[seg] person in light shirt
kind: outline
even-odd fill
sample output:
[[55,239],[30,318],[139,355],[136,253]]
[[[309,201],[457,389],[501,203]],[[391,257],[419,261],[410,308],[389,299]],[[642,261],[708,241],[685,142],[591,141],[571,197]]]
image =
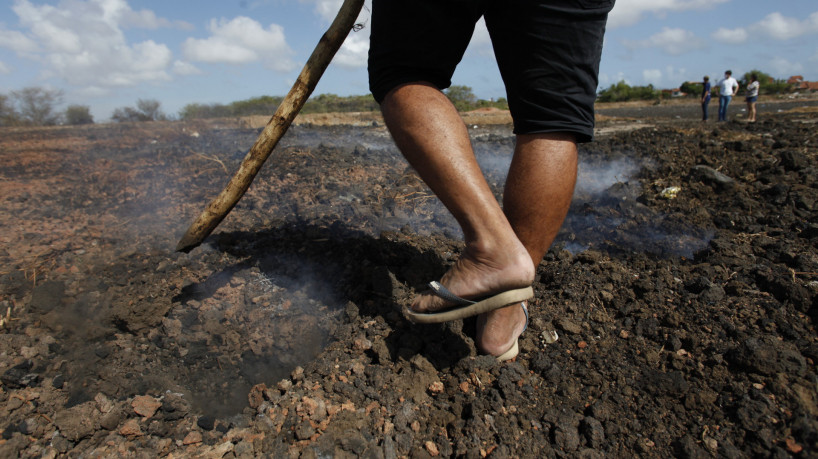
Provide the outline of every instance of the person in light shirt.
[[733,78],[731,70],[727,70],[724,75],[724,78],[718,82],[719,94],[719,104],[718,121],[727,121],[727,111],[733,95],[737,93],[739,86],[738,82]]
[[748,122],[756,122],[756,105],[759,93],[760,85],[756,74],[752,73],[750,76],[751,81],[746,88],[746,100],[748,112]]

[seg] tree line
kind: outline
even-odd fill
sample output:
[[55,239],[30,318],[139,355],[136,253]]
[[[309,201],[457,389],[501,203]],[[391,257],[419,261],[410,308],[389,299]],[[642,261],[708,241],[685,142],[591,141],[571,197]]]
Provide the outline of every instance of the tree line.
[[[234,102],[227,104],[201,104],[197,103],[189,104],[182,108],[179,114],[180,119],[186,120],[201,118],[235,117],[257,115],[271,115],[283,100],[283,96],[263,96]],[[357,112],[379,111],[379,106],[371,95],[340,96],[333,94],[322,94],[309,98],[300,112],[306,114],[314,113]],[[485,107],[508,108],[506,99],[491,100],[489,101],[477,98],[470,87],[466,86],[455,85],[443,91],[459,111],[467,111]]]
[[[0,126],[44,126],[64,124],[77,125],[95,123],[89,107],[85,105],[70,105],[63,110],[57,109],[62,103],[63,95],[62,91],[36,87],[30,87],[17,91],[13,91],[8,95],[0,94]],[[224,104],[215,103],[211,104],[192,103],[186,105],[179,111],[178,116],[169,115],[162,111],[160,101],[153,99],[139,99],[135,106],[126,106],[115,109],[110,119],[117,122],[161,121],[178,119],[187,120],[209,118],[237,117],[256,115],[272,115],[283,100],[284,96],[270,96],[266,95]],[[321,94],[309,98],[300,113],[357,112],[377,111],[380,107],[370,94],[362,95],[340,96],[333,94]],[[488,107],[508,109],[506,99],[490,100],[478,99],[469,86],[455,85],[443,91],[459,111],[466,111]]]
[[56,107],[62,104],[63,91],[38,87],[28,87],[17,91],[13,91],[8,95],[0,94],[0,126],[45,126],[61,124],[89,124],[94,122],[88,106],[80,105],[70,105],[60,112]]
[[[0,126],[43,126],[64,124],[77,125],[95,123],[87,105],[72,104],[61,110],[57,108],[62,105],[63,91],[38,87],[29,87],[7,94],[0,94]],[[266,95],[224,104],[215,103],[211,104],[192,103],[184,106],[177,115],[169,115],[162,111],[160,101],[153,99],[139,99],[133,107],[121,107],[114,110],[110,119],[117,122],[158,121],[180,119],[184,120],[262,115],[271,116],[283,100],[284,96],[270,96]],[[300,113],[353,112],[378,111],[379,107],[371,95],[340,96],[333,94],[321,94],[309,98]],[[649,100],[660,100],[667,95],[651,85],[643,86],[630,86],[622,80],[598,92],[598,102],[611,102]],[[478,98],[469,86],[454,85],[443,92],[460,112],[484,108],[509,109],[506,98],[487,100]],[[773,79],[770,75],[758,70],[752,70],[744,74],[739,81],[741,90],[749,83],[751,74],[756,74],[761,85],[761,94],[784,94],[795,90],[783,80]],[[702,88],[700,82],[685,82],[680,85],[680,91],[690,98],[699,97]],[[714,77],[711,81],[714,89],[719,78]]]
[[[602,102],[615,102],[649,100],[660,100],[666,97],[666,93],[650,85],[644,86],[631,86],[627,84],[623,80],[599,91],[597,101]],[[785,94],[794,92],[795,88],[784,80],[775,79],[768,74],[759,70],[750,70],[738,79],[740,87],[738,91],[741,95],[749,83],[751,74],[756,75],[760,84],[760,94]],[[703,89],[702,82],[691,82],[687,81],[680,84],[679,91],[685,95],[681,97],[699,98]],[[712,94],[717,95],[718,91],[716,86],[721,76],[715,76],[710,79]]]

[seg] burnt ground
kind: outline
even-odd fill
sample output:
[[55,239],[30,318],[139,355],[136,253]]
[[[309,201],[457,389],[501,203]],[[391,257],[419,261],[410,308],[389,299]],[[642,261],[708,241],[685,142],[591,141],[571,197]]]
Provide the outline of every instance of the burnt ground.
[[[226,182],[259,132],[231,122],[98,125],[78,128],[2,129],[0,137],[0,410],[0,457],[429,457],[818,457],[818,417],[816,320],[818,316],[818,134],[814,111],[761,111],[759,123],[702,124],[668,110],[644,119],[634,112],[609,113],[596,142],[582,146],[580,181],[569,217],[554,247],[538,268],[530,327],[522,337],[517,361],[500,364],[474,351],[474,319],[435,326],[413,326],[398,311],[426,281],[438,278],[458,255],[461,239],[451,219],[397,153],[383,127],[293,126],[240,204],[204,244],[187,255],[173,249],[190,222]],[[491,185],[500,193],[513,143],[506,126],[471,126],[475,148]]]

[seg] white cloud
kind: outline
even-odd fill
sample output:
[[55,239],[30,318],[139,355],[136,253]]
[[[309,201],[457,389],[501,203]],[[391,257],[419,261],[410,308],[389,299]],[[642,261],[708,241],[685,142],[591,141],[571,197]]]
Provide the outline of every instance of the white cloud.
[[467,55],[474,55],[494,58],[494,54],[491,41],[490,35],[487,29],[484,18],[481,18],[476,24],[472,38],[466,51]]
[[7,74],[11,73],[11,70],[4,62],[0,61],[0,74]]
[[300,0],[301,3],[315,4],[314,10],[323,21],[328,24],[335,18],[344,0]]
[[704,40],[700,38],[690,31],[682,29],[664,27],[662,31],[649,37],[648,39],[635,41],[627,40],[622,42],[628,49],[647,48],[658,48],[670,55],[676,56],[706,47]]
[[792,75],[801,73],[805,70],[801,62],[792,62],[782,57],[774,57],[770,62],[770,66],[775,69],[776,74],[785,75]]
[[259,23],[251,18],[240,16],[228,21],[223,18],[219,20],[212,19],[208,29],[211,33],[210,37],[203,39],[188,38],[182,45],[183,53],[187,59],[194,62],[240,64],[262,61],[268,67],[277,71],[286,72],[291,70],[296,66],[290,57],[293,53],[286,41],[282,25],[270,24],[266,29]]
[[748,42],[751,37],[760,37],[783,41],[811,34],[818,34],[818,12],[813,13],[804,19],[786,17],[777,11],[766,16],[760,21],[744,28],[728,29],[720,28],[713,34],[713,38],[720,42],[728,44],[742,44]]
[[[371,8],[371,1],[367,0],[362,8],[361,12],[356,20],[356,24],[360,24],[364,26],[362,30],[350,32],[339,50],[333,59],[332,63],[350,69],[365,67],[367,63],[369,46],[369,20]],[[343,3],[343,0],[300,0],[301,3],[314,4],[314,11],[318,17],[326,26],[330,25],[337,15]]]
[[666,66],[663,70],[657,69],[646,69],[642,71],[642,77],[645,84],[651,84],[655,87],[662,88],[675,88],[688,79],[688,73],[686,69],[682,68],[678,69],[672,66]]
[[599,87],[604,88],[608,87],[621,81],[625,81],[627,84],[631,84],[627,80],[624,72],[617,72],[617,75],[611,75],[604,73],[599,73]]
[[173,64],[173,73],[179,75],[185,76],[190,75],[198,75],[203,73],[202,71],[192,64],[187,62],[177,60]]
[[150,40],[129,44],[122,30],[124,26],[156,28],[170,23],[157,17],[152,12],[145,10],[134,12],[125,0],[61,0],[55,5],[36,5],[27,0],[16,0],[12,9],[17,14],[22,31],[0,31],[0,44],[16,50],[25,57],[37,60],[44,64],[43,76],[60,78],[73,85],[83,87],[106,88],[136,85],[140,83],[170,80],[167,68],[172,61],[172,54],[168,47]]
[[358,68],[365,67],[367,64],[369,45],[369,36],[353,32],[346,40],[333,59],[333,63],[346,68]]
[[702,10],[713,9],[719,4],[731,1],[729,0],[617,0],[613,9],[609,15],[608,23],[608,27],[612,28],[625,27],[636,24],[644,18],[645,14],[650,13],[662,17],[670,12],[678,12],[692,10]]
[[661,70],[657,69],[645,69],[642,73],[643,80],[646,82],[655,86],[660,85],[662,80],[663,75]]
[[818,12],[812,14],[802,21],[796,18],[791,18],[785,17],[777,12],[773,12],[751,27],[752,29],[764,35],[777,40],[786,40],[804,35],[818,33]]
[[749,38],[749,34],[746,29],[742,28],[730,29],[720,28],[711,36],[718,42],[729,44],[744,44]]
[[18,31],[0,30],[0,47],[6,48],[19,53],[32,53],[37,52],[39,48],[36,42]]

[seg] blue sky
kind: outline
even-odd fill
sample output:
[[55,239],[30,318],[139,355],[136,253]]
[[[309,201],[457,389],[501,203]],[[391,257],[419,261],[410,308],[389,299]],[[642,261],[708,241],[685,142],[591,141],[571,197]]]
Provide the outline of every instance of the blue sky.
[[[342,0],[223,0],[219,1],[147,0],[2,0],[0,8],[0,95],[32,85],[63,90],[65,104],[89,105],[97,122],[107,120],[115,108],[135,105],[139,99],[159,99],[165,112],[175,114],[187,103],[226,103],[262,95],[284,95],[338,9]],[[600,73],[601,89],[622,80],[632,85],[652,84],[660,88],[673,88],[688,80],[699,80],[705,74],[717,79],[728,67],[736,76],[755,68],[782,79],[798,73],[811,81],[818,80],[818,4],[813,0],[785,0],[780,2],[723,0],[619,0],[610,16]],[[366,57],[370,29],[351,34],[316,89],[316,93],[367,94]],[[505,96],[483,23],[479,24],[465,57],[453,79],[455,84],[468,85],[483,99]],[[366,23],[369,15],[365,8],[358,21]]]

